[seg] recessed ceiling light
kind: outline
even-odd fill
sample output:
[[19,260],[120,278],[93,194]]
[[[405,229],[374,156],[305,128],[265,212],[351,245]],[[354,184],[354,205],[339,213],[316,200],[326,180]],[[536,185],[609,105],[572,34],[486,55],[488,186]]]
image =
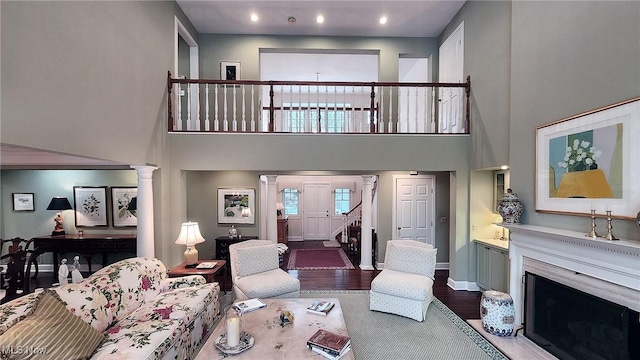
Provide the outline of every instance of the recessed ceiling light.
[[509,169],[509,166],[507,165],[503,165],[500,167],[502,170],[506,170]]
[[257,20],[259,19],[257,14],[253,13],[252,13],[250,17],[251,19],[251,21],[255,22],[259,21]]
[[316,20],[318,24],[319,23],[323,23],[324,21],[324,17],[322,15],[318,15]]
[[383,25],[387,23],[387,18],[386,16],[382,16],[379,21],[380,24]]
[[291,17],[287,17],[289,18],[287,19],[289,23],[293,24],[296,23],[296,18],[292,16],[289,16]]

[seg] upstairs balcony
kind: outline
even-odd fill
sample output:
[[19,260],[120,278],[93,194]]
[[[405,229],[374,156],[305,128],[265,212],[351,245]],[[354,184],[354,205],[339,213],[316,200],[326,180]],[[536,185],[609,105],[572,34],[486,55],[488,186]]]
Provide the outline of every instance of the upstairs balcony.
[[357,134],[470,134],[470,101],[471,81],[469,76],[464,83],[405,83],[383,82],[331,82],[219,80],[189,79],[174,79],[169,71],[167,79],[168,99],[168,132],[253,133]]

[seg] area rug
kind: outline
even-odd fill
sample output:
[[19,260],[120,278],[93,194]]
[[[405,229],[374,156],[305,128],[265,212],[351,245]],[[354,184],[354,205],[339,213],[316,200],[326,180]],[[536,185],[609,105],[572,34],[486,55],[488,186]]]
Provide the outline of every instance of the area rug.
[[319,249],[295,249],[291,250],[287,267],[288,270],[317,269],[354,269],[354,267],[344,252],[341,248],[323,248]]
[[323,246],[325,247],[332,248],[336,248],[341,247],[341,244],[337,241],[323,241]]
[[300,298],[334,297],[339,299],[348,332],[352,342],[352,349],[356,359],[377,360],[397,359],[408,360],[422,360],[426,359],[451,360],[499,359],[504,360],[508,358],[439,300],[435,298],[428,309],[425,322],[421,322],[395,315],[369,310],[368,290],[347,290],[339,291],[308,290],[301,292]]

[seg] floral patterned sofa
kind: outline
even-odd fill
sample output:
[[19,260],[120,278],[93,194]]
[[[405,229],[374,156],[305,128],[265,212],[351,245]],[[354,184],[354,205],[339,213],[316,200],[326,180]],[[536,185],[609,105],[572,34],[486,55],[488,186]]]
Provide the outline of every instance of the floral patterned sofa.
[[[186,359],[193,358],[206,338],[214,323],[219,317],[219,284],[206,282],[202,276],[188,276],[177,278],[167,278],[167,271],[163,263],[156,259],[139,257],[123,260],[101,269],[81,282],[52,288],[67,309],[92,327],[103,334],[102,340],[92,354],[91,359]],[[9,333],[12,326],[29,317],[36,307],[40,293],[33,293],[0,306],[0,343],[5,333]]]

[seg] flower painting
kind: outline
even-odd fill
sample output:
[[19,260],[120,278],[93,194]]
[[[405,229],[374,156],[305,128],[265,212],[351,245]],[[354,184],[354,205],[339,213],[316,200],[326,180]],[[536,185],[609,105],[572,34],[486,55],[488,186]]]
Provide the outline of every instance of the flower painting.
[[255,206],[255,195],[253,189],[218,189],[218,223],[238,223],[253,224],[254,222]]
[[85,187],[75,186],[74,191],[75,213],[76,227],[83,227],[104,226],[108,226],[107,217],[107,208],[106,187]]
[[536,210],[541,212],[562,213],[580,213],[589,214],[592,209],[599,215],[611,210],[613,217],[624,218],[633,216],[637,211],[637,205],[640,201],[640,188],[636,185],[640,179],[640,168],[633,155],[638,153],[638,134],[640,134],[640,98],[635,98],[538,127],[536,131]]
[[137,197],[137,187],[111,187],[112,221],[113,227],[124,227],[137,226],[137,206],[132,206],[132,200]]

